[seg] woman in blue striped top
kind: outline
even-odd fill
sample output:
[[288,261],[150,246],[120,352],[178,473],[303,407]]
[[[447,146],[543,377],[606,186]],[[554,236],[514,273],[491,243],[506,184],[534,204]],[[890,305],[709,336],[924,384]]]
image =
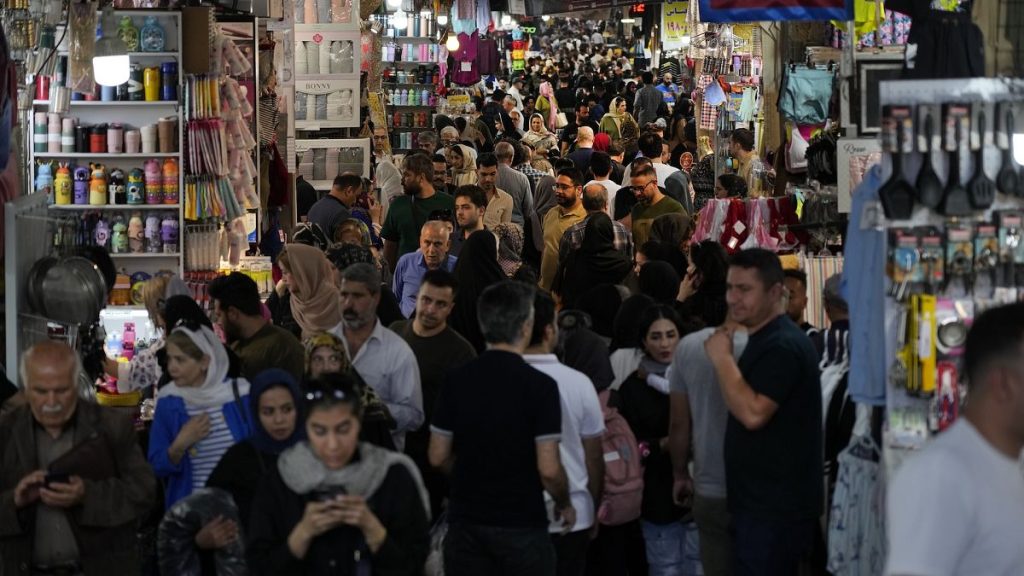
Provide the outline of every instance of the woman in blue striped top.
[[175,327],[166,342],[168,371],[173,381],[161,390],[154,417],[148,450],[148,459],[158,477],[166,482],[166,504],[168,508],[197,489],[205,486],[208,477],[228,448],[251,435],[249,400],[249,384],[244,378],[228,378],[229,359],[227,351],[212,330],[205,326]]

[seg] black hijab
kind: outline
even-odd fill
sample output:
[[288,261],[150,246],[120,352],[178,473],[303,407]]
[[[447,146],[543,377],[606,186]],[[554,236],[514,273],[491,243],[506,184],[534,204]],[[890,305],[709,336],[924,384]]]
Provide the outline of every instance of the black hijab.
[[679,291],[680,281],[679,275],[670,263],[660,261],[649,261],[642,267],[639,276],[639,285],[640,291],[658,303],[666,304],[674,302]]
[[478,353],[485,349],[484,339],[478,323],[476,304],[479,297],[486,288],[507,278],[497,261],[498,243],[493,233],[485,229],[473,233],[466,239],[461,249],[454,272],[458,287],[456,299],[448,324],[474,345]]
[[568,366],[577,370],[589,377],[598,393],[609,388],[614,380],[614,373],[612,369],[608,347],[600,336],[588,328],[580,327],[565,338],[562,357],[562,361]]
[[562,272],[560,286],[556,284],[555,290],[561,295],[564,304],[569,307],[575,306],[575,300],[592,287],[603,284],[619,284],[631,270],[632,264],[628,258],[614,247],[614,228],[610,218],[603,211],[588,217],[584,232],[584,237],[580,248],[567,259]]
[[623,302],[614,320],[614,333],[609,348],[610,352],[622,348],[630,348],[635,347],[639,337],[640,330],[639,321],[641,313],[656,302],[650,297],[642,293],[631,296]]
[[614,332],[614,323],[616,315],[622,304],[622,296],[620,290],[615,285],[603,284],[594,287],[586,291],[576,299],[575,308],[588,314],[591,319],[591,329],[600,336],[610,339]]

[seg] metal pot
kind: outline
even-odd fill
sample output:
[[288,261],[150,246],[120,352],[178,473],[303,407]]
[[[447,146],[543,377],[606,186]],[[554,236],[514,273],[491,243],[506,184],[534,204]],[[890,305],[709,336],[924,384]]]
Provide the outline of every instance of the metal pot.
[[89,260],[80,256],[71,256],[63,259],[47,269],[39,284],[42,308],[47,318],[73,324],[91,324],[98,319],[100,310],[105,306],[107,299],[106,282],[98,267]]

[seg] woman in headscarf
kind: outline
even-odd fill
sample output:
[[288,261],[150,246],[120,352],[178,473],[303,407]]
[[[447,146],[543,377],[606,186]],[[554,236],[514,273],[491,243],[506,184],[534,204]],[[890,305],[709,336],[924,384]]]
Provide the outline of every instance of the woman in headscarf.
[[516,127],[515,123],[507,112],[501,110],[499,114],[494,118],[495,124],[495,140],[509,139],[516,140],[520,139],[520,135]]
[[163,480],[166,486],[165,497],[167,508],[206,484],[207,479],[228,448],[249,436],[252,430],[251,411],[249,404],[249,382],[242,378],[230,378],[228,352],[211,329],[203,325],[176,327],[167,338],[166,351],[171,382],[160,391],[149,439],[148,459],[157,477]]
[[255,376],[250,388],[252,436],[232,446],[221,459],[207,481],[207,487],[224,489],[231,494],[239,511],[239,516],[243,526],[248,525],[253,497],[260,478],[275,468],[279,454],[302,439],[305,433],[302,393],[298,383],[289,372],[272,367]]
[[302,331],[302,339],[333,329],[342,321],[342,315],[339,292],[333,280],[333,271],[329,262],[323,252],[315,248],[299,244],[288,244],[285,250],[279,257],[278,262],[282,270],[284,282],[290,291],[290,307],[292,314]]
[[593,150],[596,151],[607,152],[611,144],[611,138],[606,132],[600,132],[595,135]]
[[256,490],[248,536],[248,563],[253,576],[289,574],[323,575],[334,574],[387,574],[397,576],[419,576],[429,551],[429,499],[417,468],[408,456],[359,441],[363,412],[359,393],[352,379],[340,374],[328,374],[307,384],[306,439],[282,452],[275,468]]
[[545,120],[548,128],[551,132],[557,130],[557,114],[559,110],[559,106],[553,89],[550,82],[544,81],[539,88],[539,95],[536,101],[535,106],[536,112],[540,113]]
[[693,234],[693,221],[689,215],[682,213],[670,213],[656,217],[652,223],[650,233],[650,240],[672,246],[683,253],[687,253],[690,241]]
[[680,287],[680,277],[673,266],[668,262],[657,260],[653,260],[646,263],[639,272],[639,283],[640,292],[650,297],[660,304],[668,304],[674,301]]
[[531,276],[536,283],[536,273],[522,261],[522,254],[525,238],[523,228],[517,224],[511,223],[500,223],[491,230],[498,238],[498,263],[508,278],[530,283]]
[[584,231],[584,236],[580,248],[570,254],[569,258],[560,265],[560,270],[554,281],[553,292],[558,294],[564,307],[573,309],[578,298],[593,287],[604,284],[618,284],[630,273],[633,263],[614,246],[614,229],[610,218],[602,211],[589,216]]
[[626,99],[620,96],[613,99],[609,110],[601,120],[599,126],[599,131],[608,134],[612,142],[619,144],[626,150],[626,158],[632,158],[629,152],[632,146],[635,154],[636,141],[639,135],[639,128],[635,120],[627,111],[627,104]]
[[487,230],[480,230],[471,234],[463,244],[454,272],[459,288],[459,296],[456,301],[449,319],[450,326],[470,342],[479,354],[485,350],[485,343],[478,322],[476,303],[482,292],[489,286],[506,279],[506,275],[498,263],[498,242],[493,233]]
[[614,333],[614,324],[616,316],[623,302],[622,287],[610,284],[605,284],[590,288],[577,298],[575,305],[576,309],[588,315],[590,319],[590,328],[609,344]]
[[396,424],[387,407],[372,387],[368,386],[351,364],[341,339],[330,333],[322,333],[305,341],[306,355],[306,381],[318,379],[327,374],[338,373],[344,374],[355,382],[361,395],[364,412],[360,440],[391,450],[395,450],[395,446],[391,433]]
[[446,152],[446,160],[448,165],[452,172],[452,184],[456,187],[466,185],[475,185],[477,181],[476,153],[469,147],[461,144],[457,144],[448,148]]
[[557,147],[557,139],[554,133],[548,130],[545,124],[543,116],[539,113],[535,113],[530,116],[528,130],[522,139],[523,143],[530,145],[536,150],[542,149],[546,150]]
[[690,263],[677,295],[676,309],[684,319],[691,318],[699,319],[707,326],[720,326],[725,320],[728,309],[725,299],[726,287],[726,277],[728,269],[728,257],[724,249],[717,241],[706,240],[690,246]]

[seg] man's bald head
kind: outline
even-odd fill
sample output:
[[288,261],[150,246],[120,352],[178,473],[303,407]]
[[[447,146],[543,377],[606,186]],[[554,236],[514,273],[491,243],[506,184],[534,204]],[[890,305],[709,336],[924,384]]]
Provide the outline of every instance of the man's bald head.
[[582,126],[578,128],[577,136],[577,140],[580,145],[588,144],[591,145],[594,143],[595,135],[592,128],[588,126]]
[[584,208],[589,212],[607,211],[608,203],[608,195],[607,190],[603,185],[596,183],[591,183],[584,187],[582,202]]

